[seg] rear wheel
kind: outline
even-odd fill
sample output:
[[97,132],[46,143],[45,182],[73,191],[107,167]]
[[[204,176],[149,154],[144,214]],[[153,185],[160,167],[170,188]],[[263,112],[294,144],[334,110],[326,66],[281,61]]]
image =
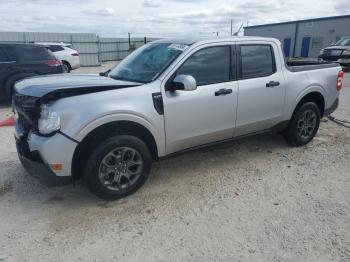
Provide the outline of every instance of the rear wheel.
[[115,200],[124,197],[133,193],[142,186],[147,179],[151,168],[152,160],[151,154],[145,143],[136,137],[124,135],[120,135],[106,139],[94,150],[88,160],[85,172],[85,180],[89,188],[95,195],[106,200]]
[[295,146],[300,146],[304,145],[308,143],[313,139],[317,132],[319,127],[320,121],[320,110],[316,104],[312,102],[307,102],[298,108],[290,122],[289,126],[285,133],[285,136],[288,142]]
[[62,65],[64,73],[70,73],[71,69],[71,67],[69,63],[64,61],[63,60]]

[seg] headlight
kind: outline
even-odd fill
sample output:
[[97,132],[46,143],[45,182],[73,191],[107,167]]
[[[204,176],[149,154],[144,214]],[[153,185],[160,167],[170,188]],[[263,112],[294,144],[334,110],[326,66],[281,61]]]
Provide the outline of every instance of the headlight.
[[38,128],[40,133],[46,135],[50,134],[60,129],[60,116],[55,112],[50,109],[48,105],[44,104],[41,107],[41,116],[39,120],[38,121]]
[[324,53],[324,49],[321,49],[320,51],[320,55],[323,55]]
[[348,50],[344,50],[342,54],[343,55],[350,55],[350,49],[346,49]]

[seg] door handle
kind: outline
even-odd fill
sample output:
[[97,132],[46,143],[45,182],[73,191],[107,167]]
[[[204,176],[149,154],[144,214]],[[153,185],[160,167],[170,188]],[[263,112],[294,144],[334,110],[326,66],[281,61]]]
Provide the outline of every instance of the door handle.
[[267,83],[266,84],[267,89],[268,88],[272,88],[280,85],[280,82],[276,81],[271,81]]
[[215,91],[215,96],[224,96],[228,94],[231,94],[232,93],[232,89],[221,89],[217,91]]
[[8,61],[4,62],[0,62],[0,64],[12,64],[17,62],[15,61]]

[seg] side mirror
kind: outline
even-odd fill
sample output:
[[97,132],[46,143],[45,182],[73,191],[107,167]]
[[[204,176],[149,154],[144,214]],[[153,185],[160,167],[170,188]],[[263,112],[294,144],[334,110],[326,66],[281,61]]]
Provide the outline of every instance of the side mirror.
[[108,75],[111,71],[111,69],[108,70],[104,72],[100,72],[99,75],[100,76],[102,76],[107,77]]
[[183,90],[184,91],[192,91],[197,89],[197,85],[196,81],[194,77],[189,75],[177,75],[173,81],[169,83],[169,84],[167,87],[167,91]]

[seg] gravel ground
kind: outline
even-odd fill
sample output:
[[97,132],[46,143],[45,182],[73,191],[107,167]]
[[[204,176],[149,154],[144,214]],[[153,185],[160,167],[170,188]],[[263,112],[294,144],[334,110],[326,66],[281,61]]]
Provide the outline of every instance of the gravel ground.
[[[125,199],[113,202],[105,202],[94,197],[80,184],[58,188],[47,188],[26,174],[17,159],[13,136],[13,127],[0,128],[1,149],[0,154],[0,261],[319,261],[350,261],[350,131],[327,120],[323,120],[318,135],[309,145],[299,148],[289,147],[283,139],[277,135],[267,134],[242,140],[223,146],[194,152],[156,163],[148,182],[135,194]],[[348,73],[345,88],[341,95],[341,106],[334,116],[350,120],[350,78]],[[0,108],[0,119],[8,112],[8,108]]]

